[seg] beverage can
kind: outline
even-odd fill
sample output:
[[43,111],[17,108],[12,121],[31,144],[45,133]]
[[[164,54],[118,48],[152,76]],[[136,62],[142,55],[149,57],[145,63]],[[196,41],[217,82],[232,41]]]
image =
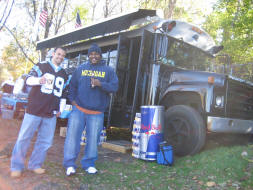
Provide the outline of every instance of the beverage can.
[[163,135],[164,117],[164,107],[162,106],[141,106],[141,119],[140,140],[140,158],[146,160],[156,160],[157,151],[159,150],[159,143],[164,140],[163,139]]
[[64,110],[66,105],[66,99],[62,98],[61,100],[60,98],[60,102],[59,109],[62,114]]
[[48,93],[52,92],[54,85],[55,76],[49,73],[48,73],[44,74],[44,75],[46,79],[46,83],[42,85],[42,91],[44,92],[48,92]]

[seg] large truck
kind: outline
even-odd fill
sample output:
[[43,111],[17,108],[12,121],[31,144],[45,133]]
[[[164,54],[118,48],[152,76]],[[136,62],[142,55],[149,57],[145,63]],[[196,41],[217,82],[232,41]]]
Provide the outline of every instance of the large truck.
[[77,29],[71,32],[37,42],[37,50],[64,46],[67,50],[67,61],[63,65],[70,76],[77,66],[87,59],[87,52],[90,45],[95,42],[102,48],[103,56],[107,63],[116,70],[119,80],[119,89],[117,93],[111,96],[111,102],[105,117],[105,122],[108,126],[132,128],[136,112],[140,112],[140,107],[144,105],[161,105],[165,107],[164,139],[172,145],[177,156],[192,155],[198,153],[204,145],[207,132],[253,134],[253,85],[249,82],[235,78],[229,75],[210,72],[211,64],[223,47],[215,45],[214,41],[204,30],[197,26],[189,23],[176,20],[165,20],[157,17],[155,10],[140,9],[136,11]]

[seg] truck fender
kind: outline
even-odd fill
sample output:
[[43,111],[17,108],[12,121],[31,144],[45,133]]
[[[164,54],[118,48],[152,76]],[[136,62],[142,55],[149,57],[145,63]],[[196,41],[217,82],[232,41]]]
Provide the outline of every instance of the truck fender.
[[191,107],[192,107],[198,111],[205,112],[209,112],[210,110],[210,106],[212,102],[213,96],[213,86],[207,85],[173,85],[166,89],[166,90],[160,97],[159,101],[159,105],[164,105],[166,109],[167,108],[174,105],[187,105]]

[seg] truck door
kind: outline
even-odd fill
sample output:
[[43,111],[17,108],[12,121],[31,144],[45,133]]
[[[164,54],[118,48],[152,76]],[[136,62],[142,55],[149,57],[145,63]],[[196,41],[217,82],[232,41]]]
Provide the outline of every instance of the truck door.
[[140,112],[140,106],[145,104],[144,103],[146,98],[147,92],[147,86],[150,73],[149,72],[149,66],[155,61],[155,57],[156,51],[153,51],[154,44],[156,43],[154,39],[154,34],[146,30],[144,30],[142,35],[141,40],[139,51],[138,61],[138,65],[136,73],[136,80],[134,94],[131,113],[130,128],[132,128],[135,115],[136,112]]
[[116,71],[119,81],[119,88],[117,92],[111,97],[111,100],[108,113],[107,122],[107,127],[112,126],[123,127],[128,124],[126,124],[129,117],[129,113],[131,109],[129,109],[129,104],[128,95],[130,87],[129,86],[130,77],[134,74],[134,72],[130,73],[133,63],[132,60],[133,49],[134,43],[135,43],[133,39],[126,38],[125,36],[119,34],[117,49],[112,51],[112,54],[116,54],[115,56],[111,56],[110,60],[111,59],[113,58],[116,63],[115,67]]
[[143,75],[144,71],[143,65],[147,64],[150,60],[151,54],[151,50],[153,39],[153,34],[147,31],[144,31],[142,36],[131,38],[127,38],[122,35],[119,36],[117,50],[117,59],[116,69],[117,75],[119,79],[119,88],[116,94],[113,96],[108,114],[108,118],[107,127],[112,126],[130,128],[132,125],[135,114],[135,110],[137,106],[138,110],[140,106],[144,100],[145,92],[145,88],[147,81],[142,81],[145,77]]

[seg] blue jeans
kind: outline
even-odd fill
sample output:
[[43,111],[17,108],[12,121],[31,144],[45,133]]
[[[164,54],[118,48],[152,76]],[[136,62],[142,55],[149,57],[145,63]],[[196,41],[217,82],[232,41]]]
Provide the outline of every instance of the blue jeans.
[[84,155],[81,161],[82,167],[83,169],[87,169],[89,167],[94,167],[96,161],[98,157],[98,151],[97,149],[101,131],[103,129],[104,117],[104,113],[98,114],[86,114],[79,110],[73,105],[73,109],[70,115],[68,120],[68,124],[67,133],[64,146],[64,156],[63,165],[65,168],[70,167],[77,167],[75,163],[76,160],[80,151],[80,144],[82,133],[86,126],[86,143],[84,151]]
[[32,154],[29,160],[28,167],[29,170],[33,170],[41,167],[46,157],[47,150],[52,146],[53,140],[56,124],[56,118],[55,116],[51,118],[40,117],[26,113],[23,120],[19,133],[17,140],[12,153],[11,162],[11,171],[21,171],[25,169],[24,165],[26,154],[30,144],[31,140],[38,129],[37,137]]

